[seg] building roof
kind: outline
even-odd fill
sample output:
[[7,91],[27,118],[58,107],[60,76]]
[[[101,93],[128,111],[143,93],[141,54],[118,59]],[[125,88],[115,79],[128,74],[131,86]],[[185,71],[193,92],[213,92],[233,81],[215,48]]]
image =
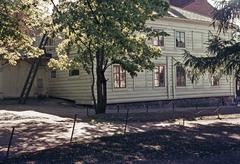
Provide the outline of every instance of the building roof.
[[212,17],[212,12],[214,11],[214,7],[210,4],[209,4],[207,0],[169,0],[170,4],[172,5],[183,9],[189,11],[203,15],[203,16]]
[[170,17],[179,18],[192,20],[199,21],[211,22],[213,20],[209,17],[205,16],[192,12],[188,11],[178,7],[172,6],[171,5],[168,11],[168,16]]

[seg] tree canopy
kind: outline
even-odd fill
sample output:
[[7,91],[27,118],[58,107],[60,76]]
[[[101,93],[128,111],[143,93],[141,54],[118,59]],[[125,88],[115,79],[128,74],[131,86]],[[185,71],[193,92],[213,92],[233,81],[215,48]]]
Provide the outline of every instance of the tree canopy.
[[[161,56],[161,49],[147,44],[148,40],[155,36],[163,35],[164,33],[146,26],[146,21],[154,20],[166,14],[168,9],[169,4],[164,0],[125,0],[121,1],[117,0],[80,0],[72,1],[62,0],[58,5],[54,4],[55,8],[53,16],[53,22],[55,27],[56,33],[60,33],[62,37],[62,41],[58,47],[58,59],[52,59],[49,65],[50,67],[64,69],[75,63],[75,65],[81,65],[87,72],[91,74],[93,78],[92,91],[94,90],[95,79],[94,75],[96,75],[97,91],[97,101],[92,93],[97,111],[104,112],[106,104],[106,86],[107,80],[105,76],[105,70],[113,64],[118,64],[132,76],[138,75],[136,73],[145,69],[153,69],[154,67],[153,59]],[[74,58],[69,58],[69,56],[75,54]]]
[[42,1],[28,0],[0,0],[0,52],[1,58],[6,59],[10,64],[16,65],[18,60],[23,57],[36,57],[42,54],[43,51],[34,46],[35,37],[43,31],[43,25],[45,20],[46,23],[46,19],[43,18],[44,14],[43,13],[43,6],[38,4]]
[[[206,56],[201,57],[197,57],[193,55],[189,52],[185,50],[185,59],[184,64],[190,71],[192,76],[196,77],[200,74],[205,74],[203,73],[209,72],[212,74],[217,73],[229,75],[235,75],[235,77],[240,77],[240,52],[239,27],[235,24],[240,15],[240,0],[232,0],[228,1],[224,0],[217,3],[217,8],[213,14],[213,26],[218,29],[218,35],[212,35],[207,44],[208,44],[207,52]],[[221,33],[225,34],[227,32],[232,32],[233,36],[229,39],[223,39],[220,35]]]

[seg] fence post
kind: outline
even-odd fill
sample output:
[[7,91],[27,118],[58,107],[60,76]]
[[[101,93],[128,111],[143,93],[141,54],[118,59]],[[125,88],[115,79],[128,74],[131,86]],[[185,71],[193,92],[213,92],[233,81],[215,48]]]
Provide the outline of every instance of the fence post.
[[185,118],[183,113],[183,128],[185,125]]
[[87,106],[86,111],[88,117],[89,115],[89,108]]
[[197,112],[198,110],[198,103],[196,99],[195,101],[195,108]]
[[173,99],[172,104],[172,118],[174,121],[175,115],[175,103]]
[[118,103],[117,105],[117,113],[119,113],[119,112],[120,107]]
[[224,106],[225,105],[224,98],[223,96],[222,98],[222,106]]
[[13,136],[14,135],[15,127],[13,127],[12,130],[9,142],[6,156],[6,159],[8,159],[11,145]]
[[221,109],[220,107],[217,111],[218,119],[222,119],[220,117],[220,109]]
[[148,104],[145,105],[146,109],[147,114],[149,112],[149,108]]
[[126,116],[125,121],[124,134],[126,134],[127,127],[128,121],[129,112],[129,108],[127,108],[127,112]]
[[77,117],[77,114],[75,114],[73,127],[72,130],[70,141],[71,144],[72,142],[73,137],[75,126],[76,121]]

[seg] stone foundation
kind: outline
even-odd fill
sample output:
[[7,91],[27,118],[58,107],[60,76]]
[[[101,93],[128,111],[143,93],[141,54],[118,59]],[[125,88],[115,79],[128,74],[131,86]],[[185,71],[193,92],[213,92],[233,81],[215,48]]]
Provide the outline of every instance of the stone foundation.
[[204,107],[223,106],[233,105],[235,104],[233,96],[227,96],[223,97],[216,97],[196,98],[181,99],[169,100],[165,100],[146,102],[136,102],[130,103],[112,104],[108,104],[107,109],[118,109],[116,108],[123,109],[127,109],[127,108],[131,109],[135,109],[152,108],[172,108],[174,103],[174,107]]

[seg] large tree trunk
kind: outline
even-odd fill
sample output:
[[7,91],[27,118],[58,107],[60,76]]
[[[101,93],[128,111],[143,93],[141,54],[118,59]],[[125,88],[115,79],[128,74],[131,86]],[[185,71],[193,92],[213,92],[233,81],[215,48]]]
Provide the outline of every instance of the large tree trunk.
[[105,76],[105,72],[103,68],[104,62],[104,57],[103,50],[99,49],[96,53],[96,77],[97,83],[96,81],[97,96],[96,111],[95,109],[96,114],[106,113],[107,97],[107,90],[106,92],[107,86],[106,88],[107,82]]

